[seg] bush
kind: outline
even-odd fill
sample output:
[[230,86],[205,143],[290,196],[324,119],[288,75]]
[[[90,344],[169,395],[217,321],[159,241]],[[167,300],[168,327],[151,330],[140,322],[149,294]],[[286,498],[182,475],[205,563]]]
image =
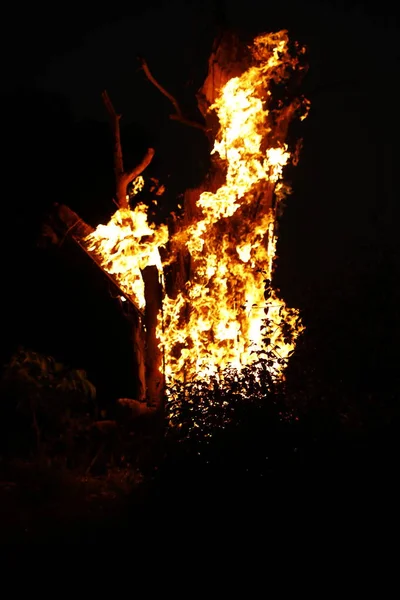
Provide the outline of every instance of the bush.
[[72,441],[76,432],[83,429],[87,424],[88,420],[97,414],[95,386],[87,379],[85,371],[69,368],[58,362],[52,357],[21,348],[15,353],[4,367],[1,375],[0,386],[2,399],[0,407],[3,449],[6,453],[29,454],[35,453],[51,455],[64,448]]

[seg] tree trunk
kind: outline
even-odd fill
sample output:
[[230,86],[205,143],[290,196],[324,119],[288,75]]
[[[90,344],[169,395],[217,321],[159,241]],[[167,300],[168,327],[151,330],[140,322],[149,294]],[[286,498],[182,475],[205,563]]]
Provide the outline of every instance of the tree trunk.
[[[196,95],[199,109],[207,123],[205,129],[209,140],[211,152],[220,125],[217,117],[213,111],[209,111],[210,106],[214,103],[222,87],[233,77],[241,75],[249,65],[249,56],[237,36],[231,32],[224,32],[215,39],[212,52],[209,59],[207,76],[202,86]],[[226,179],[225,174],[215,160],[212,164],[210,172],[203,184],[196,188],[187,190],[184,195],[183,210],[183,215],[178,224],[171,219],[169,223],[170,236],[181,228],[185,228],[201,218],[201,211],[196,205],[203,191],[216,192],[220,186],[224,184]],[[174,248],[172,252],[177,258],[170,271],[167,290],[171,297],[175,297],[192,275],[192,263],[189,252],[184,249]]]
[[154,266],[147,266],[142,272],[144,283],[144,288],[146,305],[144,321],[145,331],[145,375],[147,396],[147,400],[150,405],[162,410],[162,404],[164,393],[164,383],[162,353],[159,348],[156,333],[157,322],[162,306],[162,290],[157,268]]
[[137,400],[141,402],[146,402],[146,379],[145,356],[145,345],[143,327],[142,318],[136,312],[133,317],[133,326],[132,337],[133,347],[136,365],[137,377]]

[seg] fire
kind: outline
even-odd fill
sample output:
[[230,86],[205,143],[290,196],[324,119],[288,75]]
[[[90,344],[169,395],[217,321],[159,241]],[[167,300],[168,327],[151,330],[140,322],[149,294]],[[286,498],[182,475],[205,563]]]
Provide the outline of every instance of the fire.
[[95,231],[87,237],[88,250],[94,252],[102,258],[102,265],[107,272],[113,275],[125,293],[132,298],[141,309],[145,309],[144,284],[140,271],[147,266],[155,265],[161,273],[162,269],[159,248],[167,244],[168,234],[166,225],[156,228],[149,224],[147,218],[147,207],[140,202],[134,210],[126,209],[118,209],[107,225],[99,225]]
[[[287,191],[283,181],[283,170],[291,158],[285,138],[288,122],[301,107],[308,108],[308,103],[298,101],[273,108],[272,84],[284,82],[297,67],[299,61],[289,53],[287,31],[257,36],[251,48],[252,64],[241,76],[230,79],[221,90],[211,109],[218,115],[220,127],[212,152],[216,164],[226,175],[224,183],[214,192],[204,191],[197,200],[200,218],[178,228],[178,232],[169,240],[167,226],[157,227],[148,223],[146,206],[140,203],[132,210],[118,210],[107,225],[100,225],[88,239],[88,248],[102,257],[103,267],[116,278],[124,292],[130,295],[141,308],[145,308],[143,283],[140,270],[149,265],[156,265],[161,276],[174,257],[162,264],[159,249],[171,241],[171,247],[190,254],[190,275],[184,285],[172,299],[165,290],[162,313],[159,317],[157,336],[165,357],[165,375],[167,383],[175,379],[186,381],[220,374],[228,367],[241,368],[252,364],[256,359],[255,351],[265,349],[263,324],[266,317],[265,280],[271,280],[277,244],[276,207]],[[269,343],[275,350],[277,358],[286,358],[294,348],[294,342],[286,343],[283,331],[285,324],[294,324],[298,316],[296,309],[288,309],[274,290],[268,300],[268,318],[273,326]],[[296,337],[303,327],[297,326]]]
[[[296,67],[296,60],[290,57],[286,32],[256,37],[253,48],[254,65],[239,77],[232,78],[224,87],[211,109],[216,111],[221,126],[212,153],[218,157],[226,172],[226,181],[215,193],[203,192],[197,203],[203,217],[176,236],[186,245],[192,260],[192,274],[183,291],[173,300],[166,296],[164,301],[165,329],[160,328],[159,337],[166,351],[166,379],[185,376],[185,380],[219,373],[229,366],[240,368],[255,361],[255,351],[263,348],[263,321],[265,317],[264,280],[272,278],[273,263],[276,252],[276,209],[273,205],[274,194],[278,201],[283,197],[282,175],[284,167],[291,158],[286,143],[279,138],[276,125],[280,116],[272,115],[269,106],[271,97],[270,84],[286,78],[288,68]],[[270,344],[279,351],[279,358],[286,358],[294,346],[283,342],[281,332],[283,323],[297,318],[297,311],[288,311],[283,301],[274,293],[270,299],[268,318],[276,326]],[[189,318],[182,319],[182,311],[189,312]]]

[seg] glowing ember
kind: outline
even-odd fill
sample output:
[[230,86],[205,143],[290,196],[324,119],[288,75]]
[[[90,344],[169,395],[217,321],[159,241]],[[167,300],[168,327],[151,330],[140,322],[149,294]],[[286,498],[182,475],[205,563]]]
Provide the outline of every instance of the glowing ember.
[[[214,192],[204,191],[197,200],[200,218],[186,226],[181,226],[171,241],[173,246],[190,254],[191,262],[190,277],[176,297],[171,298],[165,293],[157,333],[165,358],[165,374],[167,382],[177,379],[187,381],[218,374],[228,367],[240,369],[253,363],[256,359],[255,350],[263,350],[263,321],[265,317],[264,280],[271,280],[276,248],[276,205],[284,196],[283,169],[291,158],[285,138],[288,123],[298,107],[308,108],[308,103],[295,102],[272,111],[271,84],[285,81],[297,66],[297,60],[289,54],[287,33],[283,31],[256,37],[252,47],[252,66],[240,76],[230,79],[223,88],[211,109],[216,112],[221,126],[211,154],[226,174],[225,182]],[[156,265],[163,274],[159,250],[168,240],[167,226],[156,227],[147,223],[147,208],[141,203],[133,210],[118,210],[106,226],[101,225],[88,237],[89,249],[101,256],[105,270],[114,275],[122,289],[144,309],[144,291],[140,270],[149,265]],[[286,343],[283,328],[289,323],[293,325],[298,317],[296,310],[287,308],[273,291],[268,301],[268,318],[273,326],[269,343],[278,351],[278,357],[286,358],[294,347],[293,343]],[[302,328],[297,325],[297,335]]]

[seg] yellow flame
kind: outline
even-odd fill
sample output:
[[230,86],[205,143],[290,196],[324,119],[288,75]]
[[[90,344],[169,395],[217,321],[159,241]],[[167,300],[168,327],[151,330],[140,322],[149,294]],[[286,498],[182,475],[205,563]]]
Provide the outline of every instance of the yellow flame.
[[155,265],[161,272],[162,270],[159,248],[165,245],[168,239],[168,233],[166,225],[156,228],[147,221],[147,206],[141,203],[136,206],[134,210],[122,209],[117,210],[107,225],[99,225],[94,232],[87,237],[88,249],[101,257],[101,264],[107,272],[114,276],[123,291],[130,296],[141,309],[145,309],[144,285],[141,272],[146,266]]
[[[284,167],[290,159],[287,143],[278,136],[277,117],[272,118],[269,108],[271,81],[285,80],[287,67],[296,67],[296,60],[289,56],[286,31],[257,37],[252,48],[254,64],[239,77],[234,77],[224,86],[211,110],[215,110],[221,126],[211,153],[218,156],[226,172],[226,181],[214,193],[207,191],[201,194],[197,204],[203,216],[175,238],[186,244],[192,263],[191,277],[176,299],[164,298],[164,322],[158,333],[165,352],[167,380],[174,377],[189,379],[205,377],[222,372],[227,366],[242,367],[255,361],[255,350],[263,349],[264,291],[264,280],[272,278],[273,262],[276,254],[275,211],[273,207],[274,190],[276,202],[284,197],[284,187],[281,182]],[[274,326],[274,332],[269,344],[277,349],[279,358],[286,358],[294,346],[282,340],[282,325],[297,318],[297,311],[287,310],[283,301],[273,292],[269,301],[268,317]],[[274,366],[280,371],[279,363]]]
[[[164,295],[162,312],[159,316],[157,335],[165,357],[165,373],[167,381],[174,379],[187,380],[219,373],[229,366],[240,368],[253,362],[255,358],[254,351],[264,348],[263,323],[265,317],[264,280],[271,279],[276,251],[276,205],[285,195],[286,188],[282,180],[284,168],[291,158],[285,138],[288,123],[298,106],[272,108],[271,84],[285,81],[297,65],[297,60],[289,54],[287,31],[257,36],[251,48],[252,64],[241,76],[230,79],[221,90],[211,110],[216,112],[221,126],[212,151],[213,158],[227,175],[225,181],[215,192],[204,191],[197,200],[200,218],[179,230],[172,241],[182,252],[185,248],[191,258],[191,271],[187,282],[174,298]],[[160,273],[176,258],[170,258],[162,265],[158,249],[169,241],[166,226],[155,227],[147,222],[147,208],[139,203],[134,210],[118,210],[107,225],[100,225],[88,239],[89,250],[101,256],[103,267],[116,278],[124,292],[132,297],[141,308],[145,307],[144,293],[141,269],[148,265],[156,265]],[[274,326],[270,344],[278,349],[278,356],[285,358],[294,347],[283,340],[282,329],[285,323],[294,322],[298,312],[286,308],[285,303],[273,291],[270,299],[268,317]]]
[[131,195],[133,196],[140,192],[143,189],[144,185],[144,180],[143,176],[139,175],[139,176],[135,178],[133,182],[131,184]]

